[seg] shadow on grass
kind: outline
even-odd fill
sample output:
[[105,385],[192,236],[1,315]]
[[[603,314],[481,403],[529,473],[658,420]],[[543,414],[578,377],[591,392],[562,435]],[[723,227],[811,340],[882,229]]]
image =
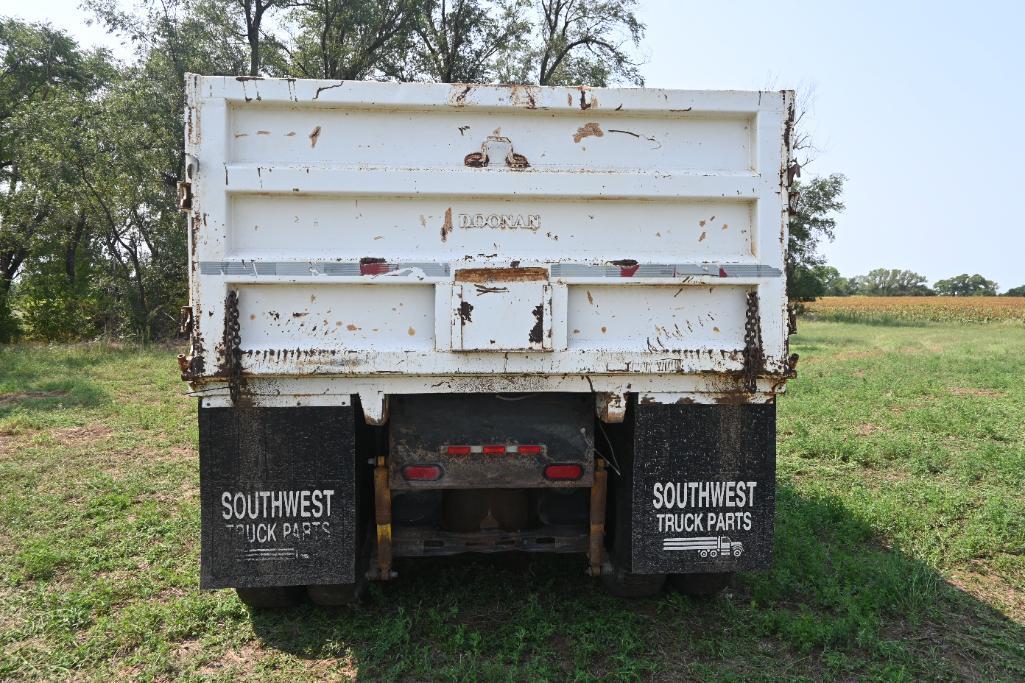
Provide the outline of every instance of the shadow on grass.
[[585,578],[583,557],[513,555],[406,561],[398,565],[400,576],[394,583],[373,585],[366,603],[354,609],[326,610],[307,605],[289,612],[255,612],[252,625],[264,644],[306,659],[348,658],[361,678],[487,678],[692,677],[773,679],[786,676],[829,677],[873,676],[978,679],[1025,677],[1025,629],[990,606],[956,588],[923,563],[879,544],[876,532],[835,500],[801,495],[788,485],[778,490],[778,511],[774,568],[737,577],[734,587],[715,599],[699,602],[670,593],[649,600],[629,601],[609,597],[594,580]]
[[28,414],[49,412],[74,407],[90,408],[107,404],[112,400],[109,392],[94,378],[89,376],[88,369],[109,359],[107,352],[91,351],[54,353],[46,347],[0,347],[0,420],[17,411]]

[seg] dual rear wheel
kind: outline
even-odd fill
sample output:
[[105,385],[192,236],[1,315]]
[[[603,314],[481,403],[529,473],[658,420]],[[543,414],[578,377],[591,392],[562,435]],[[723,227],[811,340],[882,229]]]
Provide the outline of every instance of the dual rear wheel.
[[727,587],[733,577],[733,573],[702,573],[667,575],[663,574],[636,574],[618,569],[602,576],[603,585],[608,592],[616,597],[629,598],[641,598],[657,595],[667,583],[672,590],[692,597],[711,597]]
[[[660,592],[667,583],[672,590],[693,597],[711,597],[726,588],[732,579],[732,573],[707,573],[685,574],[668,576],[664,574],[636,574],[618,569],[602,576],[602,582],[606,590],[613,596],[632,599],[654,596]],[[281,587],[237,588],[237,594],[243,603],[253,609],[269,609],[295,607],[307,597],[313,604],[323,607],[342,607],[358,603],[365,587],[365,581],[351,584]]]
[[236,592],[240,600],[247,606],[253,609],[271,609],[295,607],[308,598],[313,604],[323,607],[338,607],[356,604],[360,600],[366,581],[352,584],[276,587],[236,588]]

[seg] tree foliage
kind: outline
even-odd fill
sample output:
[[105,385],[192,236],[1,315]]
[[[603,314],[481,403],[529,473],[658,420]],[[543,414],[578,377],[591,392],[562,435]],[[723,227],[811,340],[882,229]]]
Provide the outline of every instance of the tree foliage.
[[997,283],[977,274],[972,275],[962,274],[953,277],[937,281],[934,286],[937,294],[945,296],[995,296],[997,292]]
[[1019,285],[1021,286],[1014,287],[1007,290],[1002,296],[1017,297],[1025,297],[1025,285]]
[[814,178],[806,182],[795,181],[791,189],[797,194],[790,213],[787,260],[786,264],[788,297],[794,300],[808,300],[825,294],[826,285],[820,278],[825,261],[818,249],[822,240],[833,240],[836,226],[836,215],[845,209],[841,198],[845,177],[839,173],[827,176]]
[[909,270],[877,268],[865,275],[852,278],[849,287],[850,293],[871,296],[925,296],[933,294],[926,277]]
[[218,0],[83,0],[83,6],[100,24],[132,46],[133,58],[122,64],[103,51],[82,50],[68,34],[47,25],[0,18],[0,342],[22,333],[38,338],[63,340],[106,334],[152,339],[170,336],[176,328],[176,310],[186,301],[187,243],[184,218],[176,211],[175,187],[183,171],[184,74],[283,75],[337,79],[376,79],[602,85],[641,82],[634,54],[645,29],[635,16],[635,0]]

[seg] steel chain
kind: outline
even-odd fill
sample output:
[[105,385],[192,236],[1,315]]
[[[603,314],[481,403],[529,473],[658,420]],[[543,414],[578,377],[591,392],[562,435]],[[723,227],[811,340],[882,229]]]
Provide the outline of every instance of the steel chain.
[[229,393],[233,404],[238,404],[241,391],[241,361],[242,355],[240,346],[241,342],[238,303],[238,290],[230,290],[227,295],[225,305],[224,350],[226,359],[226,365]]
[[761,336],[758,293],[754,291],[747,293],[747,302],[744,339],[745,343],[744,354],[744,370],[747,390],[752,392],[757,390],[757,377],[764,360],[761,344]]

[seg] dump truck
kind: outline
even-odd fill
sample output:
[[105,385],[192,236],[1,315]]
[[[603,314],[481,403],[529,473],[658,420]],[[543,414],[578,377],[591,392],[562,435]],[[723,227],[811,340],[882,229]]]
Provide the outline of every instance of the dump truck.
[[[415,558],[505,552],[562,553],[580,556],[581,570],[621,597],[651,595],[669,580],[687,593],[715,591],[735,572],[765,568],[771,563],[775,490],[775,401],[795,374],[785,282],[788,213],[796,168],[791,161],[793,93],[368,82],[187,75],[185,168],[178,199],[188,218],[190,303],[181,313],[189,348],[177,361],[198,407],[202,589],[234,588],[254,608],[292,604],[300,598],[331,606],[356,600],[367,581],[400,581],[396,566],[415,573]],[[691,537],[707,552],[677,552]]]

